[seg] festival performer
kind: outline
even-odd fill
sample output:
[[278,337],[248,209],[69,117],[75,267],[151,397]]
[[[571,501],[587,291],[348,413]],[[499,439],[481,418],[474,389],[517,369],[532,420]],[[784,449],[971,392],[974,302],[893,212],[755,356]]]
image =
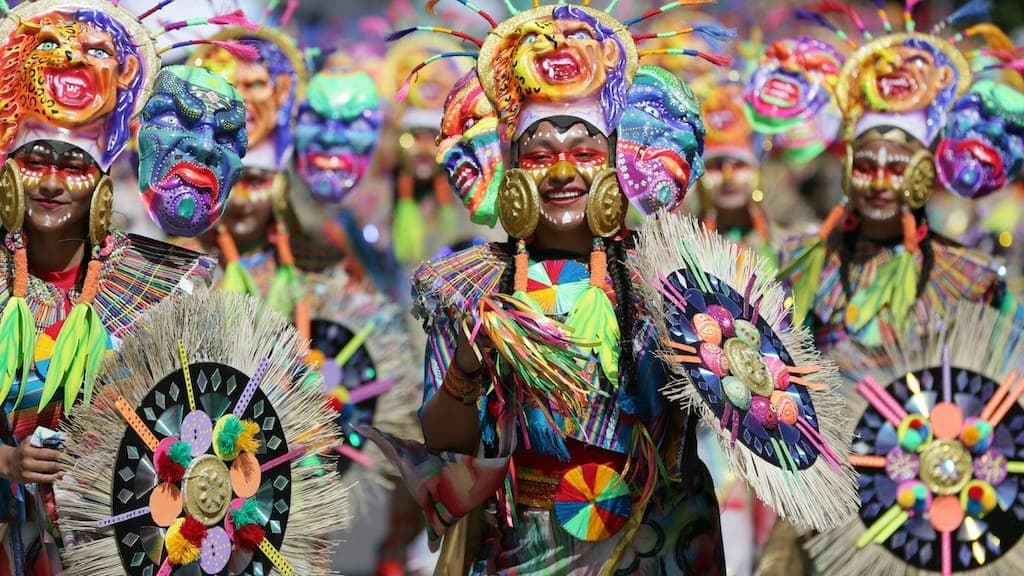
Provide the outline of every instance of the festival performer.
[[[641,54],[628,28],[660,13],[656,10],[621,23],[606,12],[580,5],[548,5],[518,12],[500,24],[488,14],[464,3],[493,26],[479,52],[476,74],[462,79],[449,98],[448,111],[467,119],[462,130],[443,129],[442,158],[450,158],[458,194],[476,221],[493,220],[492,205],[510,238],[506,243],[488,243],[427,263],[415,274],[416,303],[428,335],[425,393],[421,419],[426,446],[363,429],[393,458],[426,513],[432,547],[444,536],[440,568],[445,573],[559,574],[624,571],[631,573],[724,573],[718,510],[710,481],[695,449],[696,414],[669,401],[670,397],[696,407],[722,434],[738,467],[762,478],[763,497],[800,524],[831,526],[833,508],[813,505],[783,487],[797,468],[812,494],[828,493],[836,508],[850,509],[855,499],[848,471],[828,446],[844,444],[830,424],[839,402],[823,393],[833,372],[813,354],[794,360],[779,348],[805,351],[788,332],[780,344],[783,293],[754,279],[771,275],[763,261],[734,251],[692,221],[665,215],[636,239],[623,226],[628,201],[644,215],[675,209],[703,167],[699,154],[704,129],[693,93],[667,70],[637,65]],[[707,385],[678,384],[667,397],[658,393],[677,372],[718,377],[694,353],[704,337],[722,343],[723,325],[739,371],[762,383],[756,402],[738,376],[728,381],[736,406],[702,395]],[[761,449],[744,444],[743,422],[758,420],[774,430],[790,430],[809,451],[800,455],[758,423]],[[503,144],[511,150],[498,186],[490,186],[498,167],[481,168],[480,159]],[[773,359],[765,360],[736,334],[759,342],[763,335],[748,319],[761,326]],[[705,356],[721,377],[730,374],[723,356]],[[780,377],[775,405],[767,398],[773,388],[766,361]],[[801,424],[799,402],[822,428]],[[714,55],[693,51],[689,55],[721,63]],[[739,260],[752,263],[744,272],[734,267]]]
[[[180,46],[158,46],[159,31],[149,31],[141,21],[157,12],[158,6],[137,16],[107,0],[76,0],[72,2],[23,2],[0,19],[0,37],[5,45],[0,65],[10,79],[5,88],[0,149],[5,162],[0,172],[0,211],[4,242],[0,252],[0,341],[0,401],[2,405],[0,461],[0,499],[6,524],[0,554],[0,574],[63,574],[53,483],[66,469],[53,434],[82,401],[89,403],[103,359],[145,311],[173,294],[186,293],[208,281],[216,263],[210,258],[149,239],[109,230],[114,195],[109,170],[130,137],[129,124],[147,103],[160,107],[161,123],[176,123],[177,145],[197,152],[190,173],[206,173],[197,202],[208,200],[237,177],[238,157],[246,152],[245,126],[240,122],[218,124],[213,116],[240,119],[241,103],[231,85],[197,71],[173,68],[158,76],[161,53]],[[239,12],[209,19],[214,23],[247,21]],[[167,173],[190,178],[172,160]],[[169,83],[179,88],[174,93],[160,92]],[[189,114],[180,114],[174,103],[183,103]],[[181,21],[163,26],[167,29],[189,25]],[[161,212],[167,207],[157,201],[152,207]],[[155,157],[163,167],[170,156]],[[242,47],[226,46],[245,55]]]
[[[944,317],[947,307],[959,299],[989,302],[996,307],[1014,308],[1014,299],[1006,297],[1000,263],[981,254],[955,245],[930,229],[924,209],[938,180],[947,185],[960,174],[968,179],[972,164],[986,163],[999,156],[999,147],[959,146],[955,155],[947,152],[939,140],[955,105],[971,85],[971,69],[957,45],[970,36],[984,35],[984,24],[947,38],[931,33],[916,32],[914,22],[908,14],[906,32],[896,32],[881,12],[884,33],[872,33],[853,10],[830,4],[822,9],[843,12],[866,38],[862,46],[821,14],[798,8],[799,16],[835,30],[854,50],[840,70],[835,94],[844,118],[843,132],[847,145],[844,179],[845,202],[834,208],[817,234],[792,239],[783,251],[784,268],[780,274],[793,285],[795,320],[813,327],[819,344],[824,350],[847,338],[871,347],[897,342],[914,330],[925,331],[933,319]],[[946,17],[935,30],[949,29],[962,20],[977,16],[978,5],[973,4]],[[768,101],[771,81],[752,86]],[[785,117],[789,111],[779,105],[774,112],[760,112]]]
[[232,41],[255,50],[259,55],[251,61],[241,60],[222,46],[202,46],[191,56],[190,63],[220,75],[237,87],[245,103],[249,150],[243,161],[242,175],[233,189],[224,217],[212,233],[201,238],[204,248],[219,255],[222,269],[221,288],[263,298],[271,309],[294,319],[301,332],[308,323],[308,305],[303,299],[301,273],[298,269],[291,244],[291,235],[302,232],[289,205],[290,176],[288,169],[294,149],[295,108],[305,93],[307,74],[303,56],[292,38],[270,23],[255,26],[236,26],[223,29],[210,40],[218,42]]

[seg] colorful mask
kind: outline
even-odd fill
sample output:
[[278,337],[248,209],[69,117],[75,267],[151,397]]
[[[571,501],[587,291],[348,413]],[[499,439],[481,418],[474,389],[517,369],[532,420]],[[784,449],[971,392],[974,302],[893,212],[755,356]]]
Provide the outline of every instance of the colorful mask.
[[160,68],[152,38],[131,13],[108,2],[85,0],[60,7],[53,2],[23,3],[0,24],[0,36],[6,45],[0,64],[10,87],[0,95],[0,148],[11,150],[29,141],[52,138],[59,131],[59,138],[83,148],[106,170],[128,142],[130,120],[146,98],[147,80]]
[[299,105],[296,133],[297,163],[299,174],[308,185],[313,196],[326,202],[339,203],[359,182],[367,171],[379,138],[382,121],[381,103],[374,81],[367,73],[348,69],[329,69],[314,75],[308,86],[307,99]]
[[452,188],[469,211],[471,220],[475,223],[493,227],[497,220],[496,196],[504,174],[504,165],[498,132],[497,116],[481,87],[475,72],[470,72],[453,88],[447,100],[438,149],[437,162],[447,174]]
[[616,163],[623,192],[640,214],[649,215],[661,209],[672,210],[681,203],[690,185],[702,176],[705,167],[701,158],[704,131],[698,101],[688,87],[666,70],[651,66],[641,66],[628,93],[628,104],[619,126]]
[[171,66],[163,69],[156,79],[153,95],[142,110],[142,120],[139,132],[139,185],[143,201],[153,221],[169,234],[177,236],[195,237],[209,229],[223,214],[230,190],[238,180],[241,169],[241,159],[247,148],[245,128],[246,112],[240,95],[234,87],[219,76],[200,68],[181,66]]
[[718,74],[704,77],[696,83],[698,92],[701,96],[702,113],[707,133],[705,144],[704,158],[723,156],[728,156],[740,159],[750,164],[758,164],[760,153],[760,138],[754,132],[743,105],[742,96],[742,85],[725,81]]
[[285,168],[291,155],[293,144],[292,124],[294,120],[295,104],[305,96],[306,68],[301,54],[289,36],[268,27],[262,27],[256,31],[243,28],[229,28],[215,35],[213,39],[219,41],[229,40],[255,49],[259,56],[255,61],[245,61],[226,49],[218,46],[200,48],[192,59],[192,64],[215,72],[233,84],[241,94],[247,110],[246,131],[249,141],[249,150],[244,161],[244,166],[279,171]]
[[841,72],[836,89],[836,96],[845,117],[847,138],[853,138],[872,128],[888,124],[900,127],[926,145],[932,142],[946,121],[949,107],[957,97],[965,92],[972,80],[969,65],[959,50],[948,41],[936,36],[907,32],[879,37],[867,43],[848,58]]
[[834,104],[829,104],[812,117],[795,125],[784,132],[775,136],[773,140],[773,149],[780,151],[784,161],[799,165],[805,164],[817,157],[834,143],[838,137],[842,122],[842,117]]
[[836,49],[824,42],[810,37],[799,36],[778,41],[768,47],[758,66],[753,73],[744,91],[744,97],[755,129],[766,134],[780,133],[795,127],[818,112],[832,100],[831,92],[843,62],[842,56]]
[[570,114],[584,119],[608,135],[616,125],[626,105],[626,91],[637,66],[636,45],[620,24],[604,12],[581,6],[544,6],[521,12],[498,26],[485,40],[478,63],[478,73],[488,98],[496,104],[505,127],[505,136],[516,136],[538,120],[547,116]]

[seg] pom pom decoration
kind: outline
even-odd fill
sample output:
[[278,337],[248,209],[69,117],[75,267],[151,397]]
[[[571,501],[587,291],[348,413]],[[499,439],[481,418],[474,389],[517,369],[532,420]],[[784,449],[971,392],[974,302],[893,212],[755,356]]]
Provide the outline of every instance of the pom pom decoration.
[[[842,433],[843,402],[833,390],[838,386],[836,370],[815,351],[806,332],[788,327],[790,310],[783,306],[786,296],[781,286],[773,280],[768,262],[753,252],[731,244],[690,217],[664,214],[644,225],[638,244],[639,258],[630,264],[643,280],[644,299],[663,314],[655,322],[662,345],[662,356],[678,381],[662,389],[669,399],[697,408],[703,419],[715,430],[734,467],[764,502],[794,523],[822,530],[835,526],[856,510],[856,491],[852,470],[841,456],[849,451],[849,436]],[[720,336],[721,347],[707,342]],[[738,392],[740,383],[747,393]]]
[[[307,370],[296,330],[283,317],[270,313],[260,301],[240,294],[199,290],[158,304],[132,328],[122,334],[122,342],[99,377],[99,393],[68,422],[66,455],[76,463],[54,487],[70,496],[56,502],[63,527],[80,543],[63,550],[67,576],[110,574],[156,574],[198,562],[195,573],[222,573],[230,558],[233,574],[328,574],[333,550],[326,535],[347,524],[348,499],[344,483],[323,481],[337,466],[323,451],[342,442],[332,413],[324,403],[321,386],[301,386]],[[301,467],[298,460],[308,454],[319,454],[319,460]],[[248,494],[238,513],[230,513],[230,505]],[[232,520],[238,524],[234,540],[229,535]]]
[[1024,409],[1019,402],[1024,386],[1019,376],[1024,350],[1020,324],[981,303],[960,302],[945,316],[942,327],[918,339],[868,355],[848,342],[833,352],[850,363],[845,375],[857,384],[849,402],[852,415],[850,434],[858,439],[849,458],[859,474],[860,506],[843,524],[810,540],[807,548],[820,572],[833,575],[934,573],[1002,574],[1024,565],[1017,497],[1024,485],[1024,461],[1015,460],[1022,452],[1024,433]]

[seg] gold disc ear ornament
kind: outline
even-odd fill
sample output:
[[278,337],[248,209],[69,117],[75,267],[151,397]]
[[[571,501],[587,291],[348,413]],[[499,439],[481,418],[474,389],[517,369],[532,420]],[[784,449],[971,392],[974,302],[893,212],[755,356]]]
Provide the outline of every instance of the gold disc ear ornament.
[[90,204],[89,221],[90,242],[95,246],[102,244],[110,228],[112,218],[113,198],[113,183],[109,175],[103,175],[98,182],[94,190]]
[[23,224],[25,211],[25,195],[20,172],[14,159],[8,159],[0,170],[0,224],[8,232],[15,232],[20,230]]
[[903,193],[907,204],[913,209],[918,209],[925,205],[930,198],[934,188],[937,174],[933,155],[927,150],[921,149],[914,153],[907,167]]
[[604,169],[595,176],[590,187],[586,210],[588,225],[592,233],[596,236],[606,238],[613,236],[622,228],[627,209],[627,202],[617,179],[617,174],[614,168],[609,167]]
[[500,187],[497,200],[499,220],[507,233],[514,238],[523,239],[530,237],[536,228],[539,220],[540,212],[540,198],[536,183],[533,178],[525,169],[507,169]]

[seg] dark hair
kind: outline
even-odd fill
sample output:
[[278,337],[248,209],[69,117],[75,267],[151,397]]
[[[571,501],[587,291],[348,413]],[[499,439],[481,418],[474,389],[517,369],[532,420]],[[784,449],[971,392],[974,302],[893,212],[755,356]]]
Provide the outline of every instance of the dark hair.
[[[853,230],[841,232],[838,242],[838,250],[840,261],[840,278],[842,287],[847,297],[847,301],[851,300],[853,296],[850,274],[850,267],[855,255],[855,249],[859,234],[859,226]],[[928,284],[934,264],[934,251],[933,242],[943,243],[940,237],[927,226],[927,233],[920,245],[922,256],[922,268],[918,278],[915,294],[915,298],[920,298]],[[920,223],[927,223],[927,218],[924,208],[920,208],[913,211],[916,221]]]

